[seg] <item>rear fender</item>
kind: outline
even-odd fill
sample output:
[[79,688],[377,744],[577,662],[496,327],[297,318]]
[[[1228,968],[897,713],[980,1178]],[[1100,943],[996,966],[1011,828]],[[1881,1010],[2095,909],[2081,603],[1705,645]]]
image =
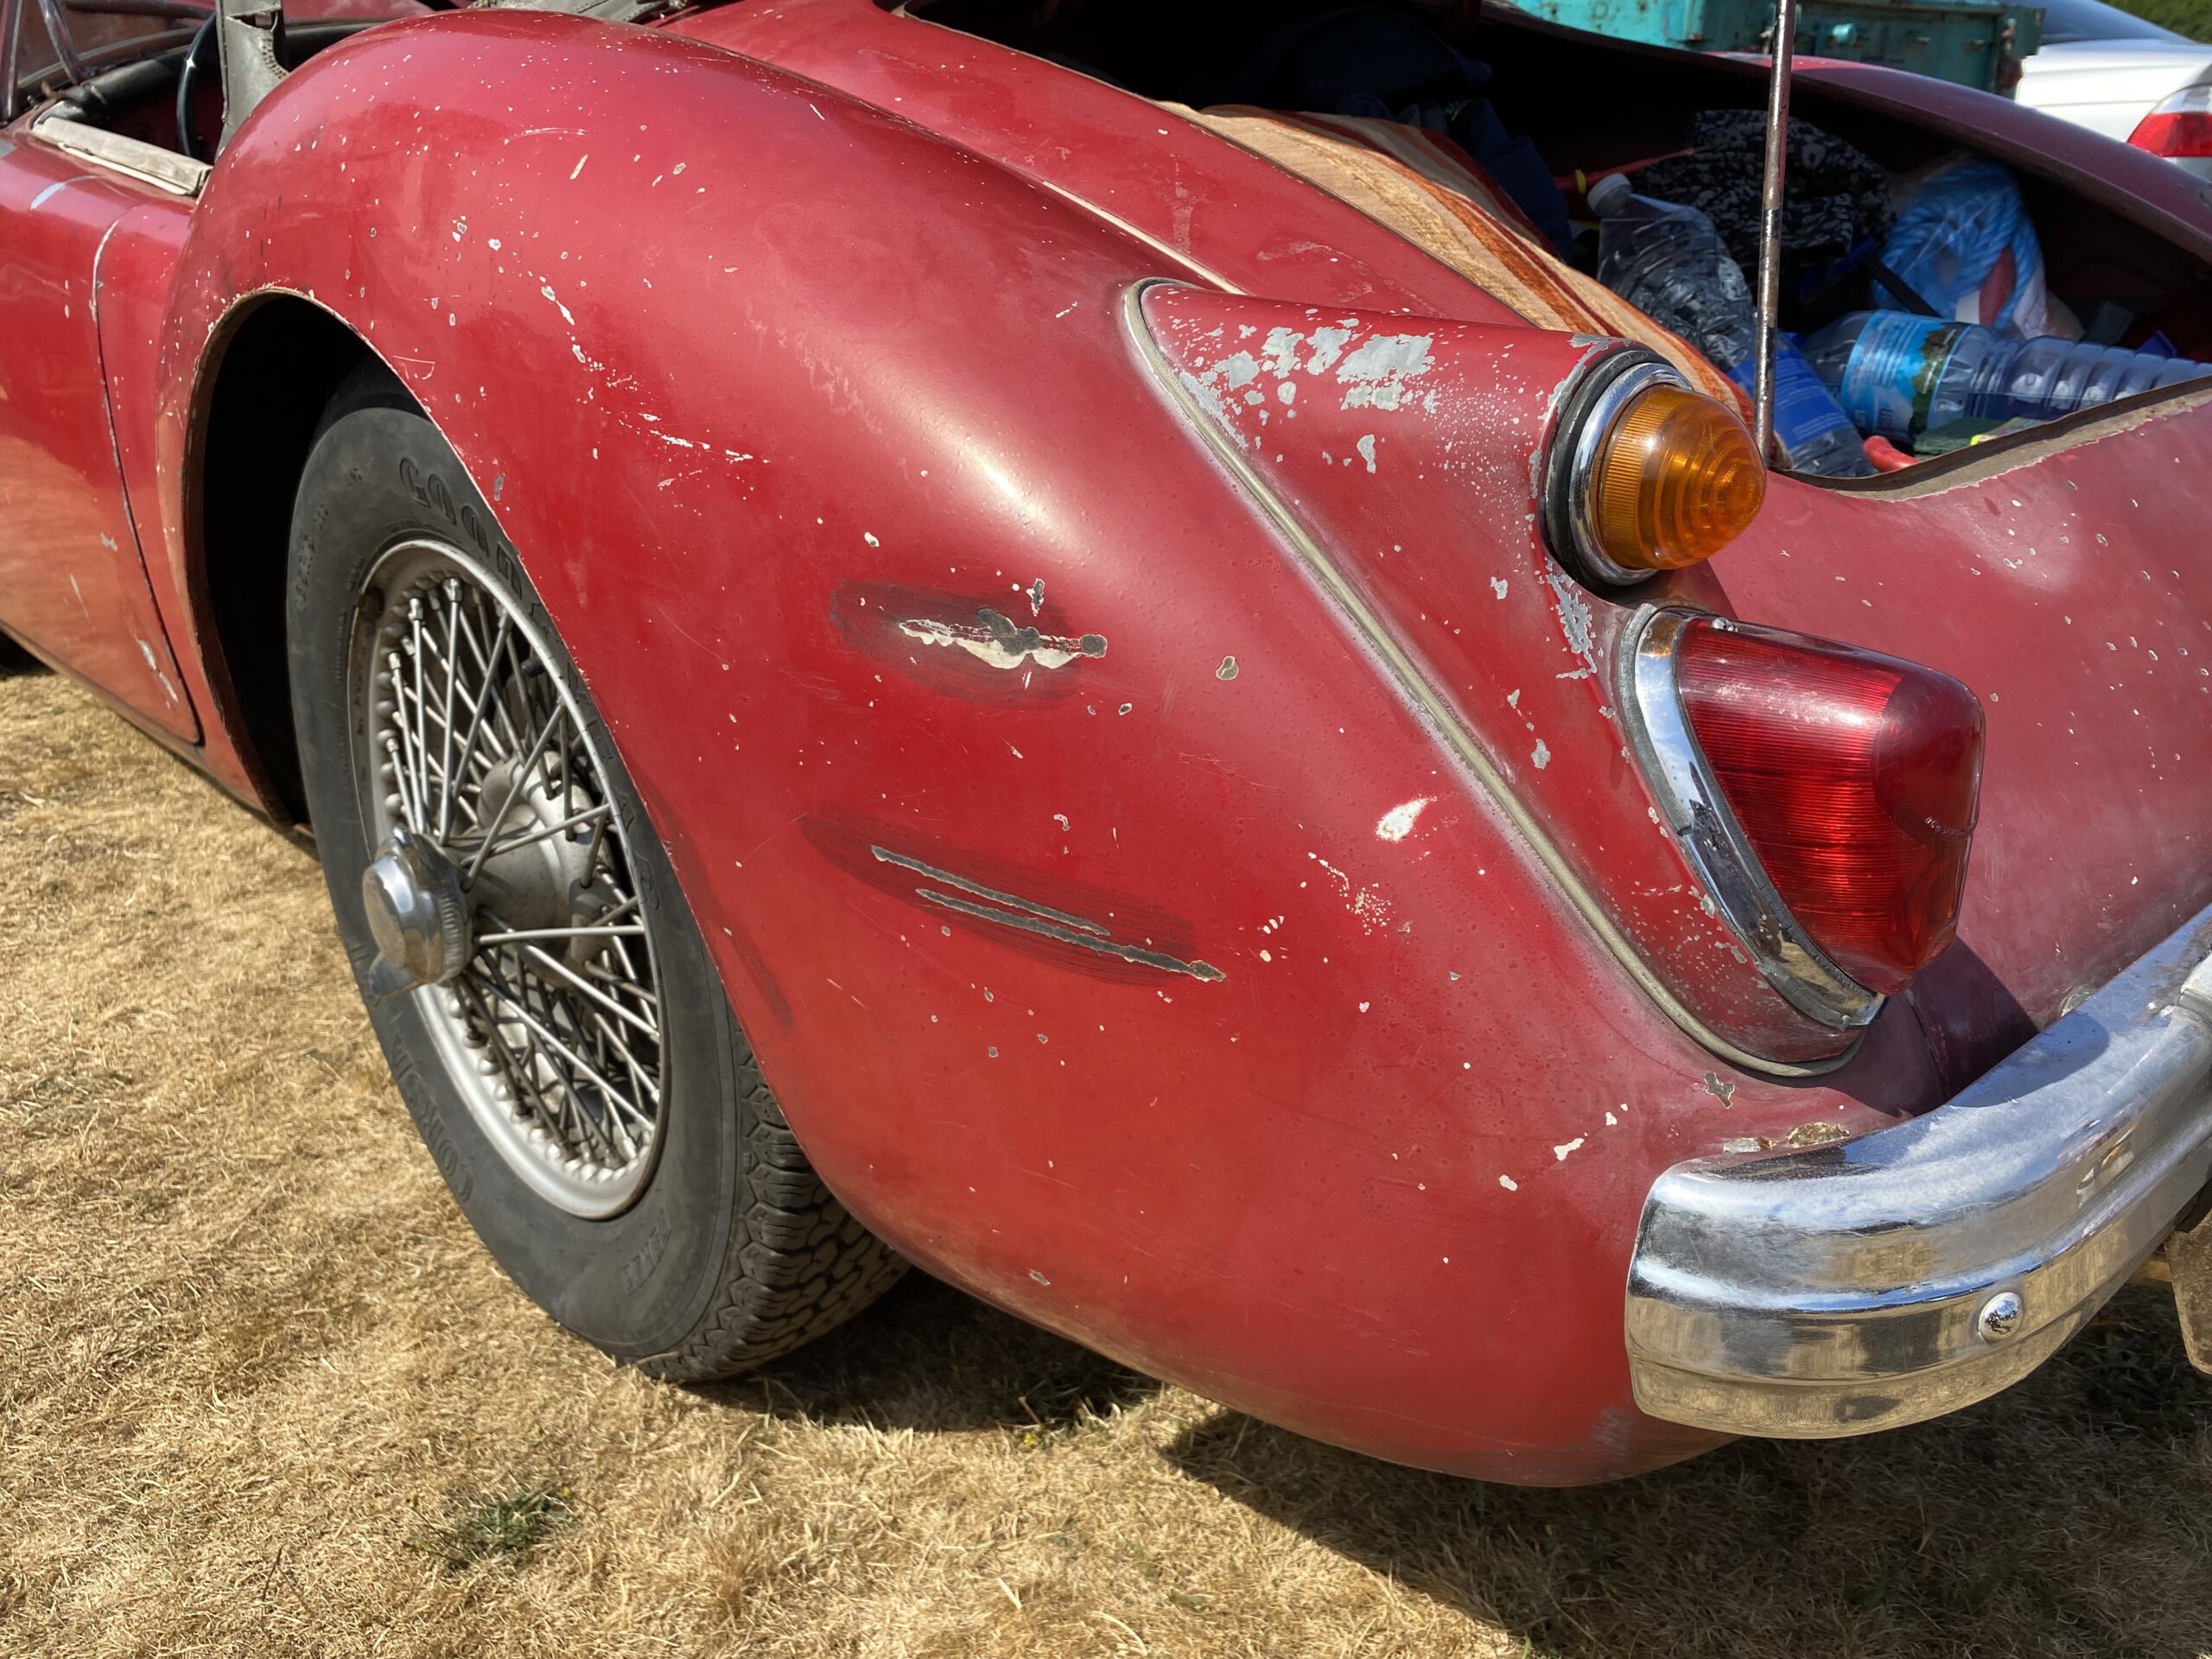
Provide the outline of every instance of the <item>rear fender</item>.
[[1182,270],[1159,250],[897,119],[702,43],[562,16],[473,11],[379,29],[315,58],[264,102],[217,168],[193,232],[168,329],[168,477],[182,467],[192,378],[226,314],[270,288],[312,296],[372,345],[436,421],[524,562],[636,779],[762,1065],[822,1174],[867,1224],[919,1262],[1041,1324],[1294,1427],[1405,1461],[1523,1479],[1572,1482],[1650,1465],[1705,1443],[1634,1412],[1622,1339],[1622,1292],[1642,1200],[1662,1169],[1735,1137],[1855,1131],[1929,1096],[1924,1051],[1878,1027],[1842,1071],[1800,1086],[1738,1072],[1690,1044],[1605,953],[1544,866],[1152,374],[1126,308],[1133,289]]

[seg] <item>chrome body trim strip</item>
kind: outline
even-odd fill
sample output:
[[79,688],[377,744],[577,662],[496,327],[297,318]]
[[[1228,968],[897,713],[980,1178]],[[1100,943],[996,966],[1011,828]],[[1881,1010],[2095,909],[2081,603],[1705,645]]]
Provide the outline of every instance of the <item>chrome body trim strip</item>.
[[1654,1417],[1733,1433],[1790,1438],[1839,1437],[1922,1421],[1979,1401],[2025,1376],[2082,1326],[2160,1243],[2212,1175],[2212,907],[1948,1103],[1923,1116],[1850,1141],[1750,1160],[1694,1160],[1665,1172],[1647,1199],[1626,1290],[1625,1338],[1637,1403]]
[[1885,998],[1859,985],[1832,962],[1797,923],[1773,887],[1718,785],[1683,713],[1676,683],[1675,649],[1686,627],[1700,620],[1722,629],[1736,626],[1728,619],[1655,608],[1634,620],[1618,654],[1620,681],[1618,699],[1630,746],[1651,788],[1667,827],[1675,834],[1704,891],[1770,982],[1798,1012],[1832,1027],[1847,1031],[1865,1026],[1879,1012]]

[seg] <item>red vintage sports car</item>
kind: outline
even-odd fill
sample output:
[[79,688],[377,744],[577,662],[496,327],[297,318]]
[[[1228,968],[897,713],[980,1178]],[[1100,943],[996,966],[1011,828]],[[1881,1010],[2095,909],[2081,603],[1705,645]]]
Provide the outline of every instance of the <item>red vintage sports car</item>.
[[[1388,1459],[1503,1481],[1568,1484],[1634,1474],[1738,1435],[1847,1435],[1948,1412],[2021,1377],[2162,1249],[2202,1348],[2196,1208],[2212,1168],[2211,391],[2152,393],[1845,485],[1767,468],[1712,367],[1587,278],[1423,129],[1212,99],[1293,7],[563,0],[376,19],[216,0],[0,0],[0,624],[269,818],[314,835],[344,941],[404,1099],[457,1203],[520,1286],[578,1336],[672,1380],[755,1365],[857,1312],[912,1261],[1023,1317],[1276,1422]],[[2009,164],[2040,229],[2051,291],[2157,322],[2185,356],[2212,345],[2212,204],[2181,170],[1995,99],[1869,67],[1808,64],[1795,111],[1899,172],[1961,148]],[[1761,105],[1758,66],[1653,53],[1466,7],[1421,12],[1488,63],[1494,112],[1566,180],[1679,149],[1694,113]]]

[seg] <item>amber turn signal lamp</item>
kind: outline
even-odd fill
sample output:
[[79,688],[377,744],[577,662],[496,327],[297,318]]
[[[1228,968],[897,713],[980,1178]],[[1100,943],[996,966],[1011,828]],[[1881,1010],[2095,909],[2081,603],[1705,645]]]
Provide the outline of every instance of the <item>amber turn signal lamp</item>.
[[1584,394],[1571,398],[1554,443],[1547,507],[1554,551],[1586,579],[1600,585],[1624,585],[1709,559],[1748,528],[1763,503],[1767,474],[1749,429],[1729,406],[1684,387],[1663,362],[1641,355],[1617,365],[1604,363]]
[[1599,550],[1615,565],[1631,570],[1669,570],[1702,562],[1720,550],[1749,525],[1763,503],[1766,477],[1751,435],[1735,414],[1716,400],[1675,387],[1657,385],[1636,395],[1602,442],[1590,489],[1590,524]]

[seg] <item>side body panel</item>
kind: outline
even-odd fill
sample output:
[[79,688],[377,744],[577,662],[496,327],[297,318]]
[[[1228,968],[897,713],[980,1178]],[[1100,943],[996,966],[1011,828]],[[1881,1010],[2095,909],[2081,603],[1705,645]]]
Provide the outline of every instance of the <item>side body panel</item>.
[[[308,296],[344,319],[407,380],[495,506],[625,751],[769,1076],[824,1175],[869,1224],[924,1264],[1039,1322],[1296,1427],[1407,1461],[1520,1480],[1574,1482],[1649,1467],[1706,1443],[1633,1411],[1622,1351],[1620,1291],[1642,1197],[1660,1169],[1735,1136],[1867,1126],[1934,1098],[1935,1081],[1910,1020],[1885,1020],[1844,1071],[1795,1087],[1732,1071],[1689,1044],[1617,965],[1146,365],[1127,316],[1133,284],[1192,275],[1180,253],[879,111],[693,41],[553,16],[475,13],[380,30],[323,55],[256,113],[216,173],[186,248],[165,350],[158,467],[175,475],[199,364],[241,299],[274,288]],[[1548,388],[1513,385],[1470,416],[1526,467]]]
[[125,181],[104,177],[21,132],[20,124],[0,144],[0,622],[51,659],[84,677],[174,740],[196,738],[197,724],[146,581],[104,385],[97,273],[116,227],[144,198]]

